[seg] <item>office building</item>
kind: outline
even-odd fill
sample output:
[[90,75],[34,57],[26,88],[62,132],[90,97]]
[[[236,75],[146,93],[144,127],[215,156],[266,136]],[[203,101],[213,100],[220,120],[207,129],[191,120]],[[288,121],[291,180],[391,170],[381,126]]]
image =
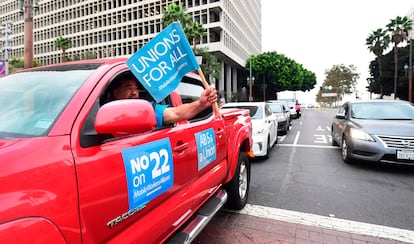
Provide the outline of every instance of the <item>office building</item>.
[[[136,51],[162,30],[162,14],[170,3],[182,4],[193,17],[193,21],[200,22],[207,31],[207,34],[196,47],[205,47],[218,58],[221,65],[220,80],[210,80],[210,83],[215,83],[217,90],[229,100],[235,97],[235,92],[246,85],[245,63],[250,55],[258,55],[261,51],[261,0],[251,0],[247,1],[235,0],[187,0],[181,1],[163,0],[23,0],[27,2],[37,2],[38,6],[33,11],[33,27],[34,59],[44,65],[61,62],[62,51],[55,47],[55,41],[60,36],[71,39],[72,47],[66,51],[66,57],[73,59],[83,59],[87,57],[105,58],[110,57],[128,57]],[[25,25],[24,16],[20,14],[19,0],[2,0],[0,4],[0,22],[10,21],[13,23],[11,48],[8,57],[24,57],[24,31]]]

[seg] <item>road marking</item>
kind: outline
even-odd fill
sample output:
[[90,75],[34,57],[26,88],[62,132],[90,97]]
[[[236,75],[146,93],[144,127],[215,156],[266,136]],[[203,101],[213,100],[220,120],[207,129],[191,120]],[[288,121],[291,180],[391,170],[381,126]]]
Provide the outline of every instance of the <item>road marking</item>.
[[327,136],[323,134],[315,134],[312,136],[316,137],[316,140],[314,140],[314,143],[318,143],[327,144],[328,142]]
[[303,147],[320,148],[337,149],[341,149],[337,146],[331,146],[317,145],[301,144],[278,144],[278,146],[285,147]]
[[294,141],[294,143],[292,144],[296,145],[299,138],[300,132],[299,130],[296,134]]
[[242,210],[236,212],[236,213],[245,214],[258,217],[265,218],[293,223],[313,226],[340,231],[363,235],[367,235],[380,238],[391,239],[409,243],[414,243],[414,231],[366,223],[324,216],[299,212],[256,205],[247,204]]

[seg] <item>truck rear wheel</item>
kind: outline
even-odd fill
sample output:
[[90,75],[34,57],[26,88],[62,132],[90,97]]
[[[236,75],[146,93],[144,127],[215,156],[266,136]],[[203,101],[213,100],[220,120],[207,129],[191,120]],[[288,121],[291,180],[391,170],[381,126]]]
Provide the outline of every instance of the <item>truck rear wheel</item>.
[[235,174],[231,181],[227,183],[224,187],[228,194],[228,200],[226,204],[226,208],[227,207],[234,210],[240,210],[246,205],[248,197],[250,181],[250,163],[248,158],[244,152],[239,152],[238,162]]

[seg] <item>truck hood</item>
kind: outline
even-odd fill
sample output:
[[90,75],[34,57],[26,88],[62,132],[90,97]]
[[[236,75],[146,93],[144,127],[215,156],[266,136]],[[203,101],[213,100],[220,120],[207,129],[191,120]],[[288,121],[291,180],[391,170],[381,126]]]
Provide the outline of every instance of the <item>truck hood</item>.
[[18,142],[22,140],[18,139],[20,140],[10,140],[0,139],[0,150],[1,150],[14,144],[18,143]]

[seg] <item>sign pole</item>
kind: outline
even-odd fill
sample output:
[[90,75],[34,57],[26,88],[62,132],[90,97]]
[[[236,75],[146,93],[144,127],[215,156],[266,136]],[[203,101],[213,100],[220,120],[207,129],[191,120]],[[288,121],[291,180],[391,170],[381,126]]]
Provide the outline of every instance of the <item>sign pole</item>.
[[[202,71],[200,67],[199,67],[197,71],[201,78],[202,83],[205,89],[208,89],[209,88],[209,84],[208,84]],[[213,109],[218,116],[221,117],[221,115],[220,111],[218,107],[217,101],[212,105],[213,107]]]

